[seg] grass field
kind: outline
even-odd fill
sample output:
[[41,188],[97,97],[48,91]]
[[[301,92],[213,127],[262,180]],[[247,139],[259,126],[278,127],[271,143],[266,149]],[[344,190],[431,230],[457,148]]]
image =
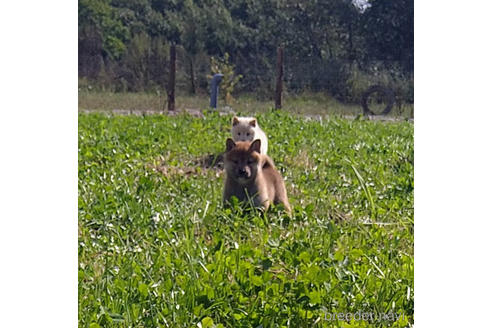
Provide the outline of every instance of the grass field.
[[[241,213],[240,209],[223,209],[221,205],[223,173],[218,167],[207,167],[209,159],[223,151],[232,117],[207,112],[204,119],[183,115],[114,116],[97,113],[79,115],[79,327],[348,327],[407,327],[413,325],[414,299],[413,220],[413,124],[406,122],[382,122],[336,118],[311,120],[292,114],[265,110],[257,119],[269,138],[269,153],[284,176],[290,201],[294,208],[294,216],[290,218],[275,210],[265,215],[258,213]],[[375,315],[365,320],[334,318],[333,313],[359,313]]]
[[[84,89],[79,91],[78,104],[81,110],[99,110],[111,111],[116,109],[144,111],[162,111],[167,110],[167,97],[164,92],[156,93],[120,93],[96,91],[88,91]],[[285,92],[283,96],[283,110],[292,113],[315,115],[330,114],[356,116],[362,113],[362,107],[358,104],[344,104],[321,92],[316,93],[306,92],[298,94],[290,94]],[[268,112],[274,104],[273,100],[258,99],[255,94],[242,94],[235,99],[234,103],[229,106],[236,112],[251,113]],[[177,110],[208,108],[210,99],[208,95],[192,95],[178,94],[176,98],[176,106]],[[391,117],[409,118],[413,117],[413,104],[402,104],[401,106],[395,105],[389,115]],[[382,111],[384,104],[370,106],[376,113]],[[219,100],[218,104],[220,109],[225,106],[223,101]]]

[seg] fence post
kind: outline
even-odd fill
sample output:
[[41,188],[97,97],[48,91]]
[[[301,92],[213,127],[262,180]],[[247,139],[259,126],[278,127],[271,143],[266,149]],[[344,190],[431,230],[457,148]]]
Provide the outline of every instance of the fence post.
[[191,92],[192,94],[196,94],[195,77],[194,66],[193,61],[193,57],[195,57],[191,54],[190,53],[189,58],[190,72],[191,88]]
[[275,109],[281,109],[282,107],[282,93],[283,71],[283,48],[278,46],[277,51],[277,65],[276,69],[277,75],[276,83],[275,100]]
[[176,47],[173,43],[170,48],[170,69],[169,73],[168,90],[167,89],[168,97],[168,111],[174,111],[175,109],[175,88],[176,66]]

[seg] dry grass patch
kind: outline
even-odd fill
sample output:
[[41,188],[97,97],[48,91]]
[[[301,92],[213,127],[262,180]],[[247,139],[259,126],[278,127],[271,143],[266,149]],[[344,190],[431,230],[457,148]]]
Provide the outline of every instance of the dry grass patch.
[[203,176],[211,173],[217,178],[221,176],[223,169],[223,154],[210,154],[198,157],[183,159],[176,165],[169,164],[170,160],[169,161],[170,154],[168,154],[159,156],[152,164],[148,164],[147,167],[153,170],[161,173],[167,177],[178,176],[196,176],[200,175]]

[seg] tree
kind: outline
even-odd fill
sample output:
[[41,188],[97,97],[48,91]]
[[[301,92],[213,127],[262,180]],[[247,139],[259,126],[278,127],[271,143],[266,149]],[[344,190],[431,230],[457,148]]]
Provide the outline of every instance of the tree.
[[97,38],[101,39],[101,52],[103,56],[115,59],[120,58],[126,49],[125,43],[129,40],[130,34],[128,30],[117,17],[115,9],[110,4],[110,0],[80,0],[78,8],[79,26],[79,43],[85,41],[89,38]]
[[397,1],[387,0],[369,0],[370,7],[363,13],[363,21],[365,32],[366,46],[371,59],[375,59],[389,63],[398,62],[406,73],[413,72],[414,24],[414,7],[413,0],[401,0]]

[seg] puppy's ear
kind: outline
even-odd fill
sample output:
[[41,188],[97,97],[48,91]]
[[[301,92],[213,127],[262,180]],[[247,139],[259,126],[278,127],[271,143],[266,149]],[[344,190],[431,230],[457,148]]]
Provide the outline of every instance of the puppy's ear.
[[249,122],[249,123],[252,127],[256,127],[256,119],[254,119]]
[[228,138],[226,142],[226,152],[230,151],[230,150],[236,146],[235,142],[230,138]]
[[235,116],[234,115],[232,123],[233,125],[234,126],[238,124],[239,124],[239,119]]
[[262,153],[260,152],[261,146],[261,140],[259,139],[255,139],[251,144],[249,148],[249,151],[255,151],[259,153]]

